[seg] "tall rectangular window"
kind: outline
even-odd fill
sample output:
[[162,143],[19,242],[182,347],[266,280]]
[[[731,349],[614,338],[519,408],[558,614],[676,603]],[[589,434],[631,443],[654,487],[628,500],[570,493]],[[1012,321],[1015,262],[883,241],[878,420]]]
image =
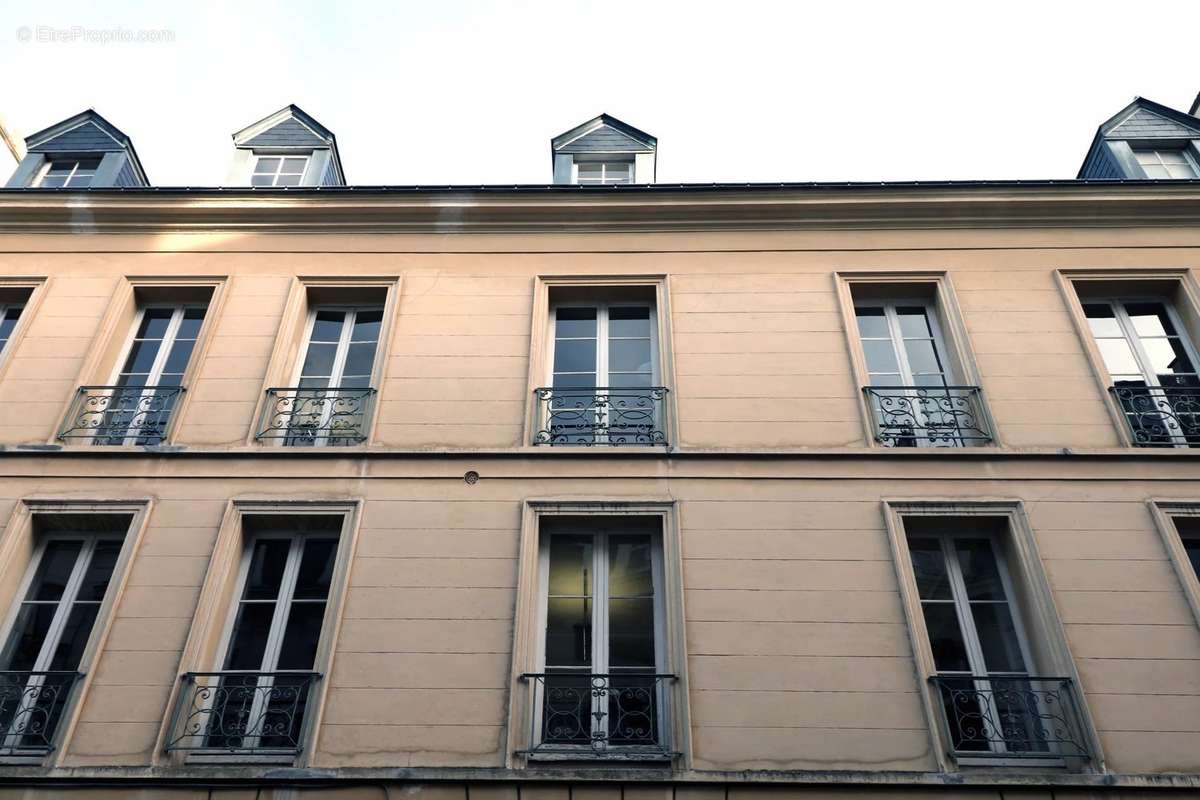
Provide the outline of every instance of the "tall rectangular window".
[[5,350],[24,309],[24,303],[8,303],[0,302],[0,355]]
[[663,576],[660,521],[631,518],[562,518],[545,524],[540,554],[544,607],[543,669],[540,674],[526,676],[534,681],[537,724],[531,753],[574,752],[585,758],[623,752],[666,757],[662,715],[666,676],[661,674],[664,654],[661,596]]
[[550,386],[538,390],[542,406],[541,429],[535,437],[535,443],[558,445],[666,444],[662,379],[658,362],[658,327],[656,310],[652,301],[598,299],[553,303],[550,312],[549,374]]
[[[0,755],[26,755],[50,751],[74,686],[124,541],[121,534],[106,531],[107,526],[98,525],[94,531],[46,532],[38,535],[35,551],[5,633],[0,658]],[[69,527],[86,528],[86,523]]]
[[1200,379],[1196,366],[1200,360],[1175,310],[1167,300],[1158,298],[1091,297],[1084,299],[1083,308],[1091,333],[1112,381],[1112,390],[1128,422],[1135,444],[1145,446],[1200,446]]
[[[957,447],[984,444],[993,440],[984,416],[978,386],[963,385],[953,361],[934,297],[915,293],[908,297],[900,294],[902,290],[914,291],[921,288],[862,285],[853,286],[855,324],[864,359],[867,385],[863,387],[877,443],[890,447]],[[933,287],[925,287],[926,295]]]
[[304,348],[296,370],[293,387],[269,389],[268,406],[259,439],[278,439],[286,446],[356,445],[366,439],[368,417],[375,392],[373,374],[383,318],[383,306],[361,306],[349,307],[317,306],[310,311]]

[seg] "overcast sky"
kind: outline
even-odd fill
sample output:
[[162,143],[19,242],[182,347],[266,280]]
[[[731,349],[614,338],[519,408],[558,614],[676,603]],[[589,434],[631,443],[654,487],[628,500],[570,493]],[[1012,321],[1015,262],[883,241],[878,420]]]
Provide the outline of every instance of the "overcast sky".
[[[604,111],[658,136],[660,182],[1073,178],[1099,123],[1139,95],[1186,111],[1200,88],[1200,2],[1000,2],[851,2],[831,3],[679,0],[630,3],[575,1],[256,2],[237,0],[192,3],[53,0],[6,0],[0,14],[0,116],[20,138],[91,106],[132,137],[151,180],[155,185],[220,185],[232,154],[230,133],[293,102],[336,132],[348,182],[361,184],[540,183],[550,181],[550,137]],[[46,29],[117,29],[170,31],[172,42],[39,41]]]

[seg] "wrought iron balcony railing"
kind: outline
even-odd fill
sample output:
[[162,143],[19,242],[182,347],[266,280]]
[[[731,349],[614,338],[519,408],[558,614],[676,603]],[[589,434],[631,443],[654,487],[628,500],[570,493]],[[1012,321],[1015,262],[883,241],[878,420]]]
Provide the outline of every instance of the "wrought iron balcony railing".
[[965,676],[936,676],[929,679],[942,705],[942,718],[951,753],[958,758],[1056,759],[1091,757],[1072,680],[1068,678],[1004,676],[975,677]]
[[158,445],[164,440],[171,417],[180,397],[185,390],[183,386],[84,386],[80,387],[58,438],[63,441],[86,440],[95,445]]
[[295,388],[268,388],[263,420],[256,435],[259,440],[276,440],[287,446],[355,445],[363,442],[367,436],[367,425],[376,390],[372,388]]
[[959,447],[990,443],[993,437],[987,426],[979,388],[974,386],[923,387],[916,386],[879,387],[863,388],[871,411],[876,442],[888,447]]
[[320,677],[319,673],[306,671],[249,672],[244,671],[184,673],[171,727],[166,750],[196,753],[246,755],[283,756],[300,754],[303,746],[304,719],[312,688]]
[[1144,447],[1200,447],[1200,386],[1113,386],[1110,390],[1123,411],[1135,446]]
[[666,418],[666,396],[669,390],[663,387],[631,388],[596,387],[568,388],[543,387],[534,390],[538,406],[538,423],[540,427],[534,435],[533,444],[585,446],[668,446]]
[[39,757],[55,749],[54,737],[64,710],[70,698],[71,692],[81,674],[73,671],[0,671],[0,755]]
[[678,755],[669,747],[668,732],[669,685],[677,679],[671,674],[639,674],[535,673],[520,676],[532,689],[529,693],[531,726],[528,749],[518,752],[533,759],[566,760],[667,761]]

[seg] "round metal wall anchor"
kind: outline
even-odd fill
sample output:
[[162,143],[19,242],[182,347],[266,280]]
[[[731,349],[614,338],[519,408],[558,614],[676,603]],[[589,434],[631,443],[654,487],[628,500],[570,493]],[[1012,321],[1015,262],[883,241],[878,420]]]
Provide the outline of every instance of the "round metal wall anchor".
[[467,485],[474,485],[479,482],[480,477],[478,472],[472,470],[466,472],[463,477],[464,481]]

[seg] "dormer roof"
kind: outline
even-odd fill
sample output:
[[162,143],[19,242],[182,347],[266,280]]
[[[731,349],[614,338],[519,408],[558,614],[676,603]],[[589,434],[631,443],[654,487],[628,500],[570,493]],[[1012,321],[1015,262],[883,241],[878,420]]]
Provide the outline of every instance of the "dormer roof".
[[316,150],[329,150],[331,163],[336,175],[336,183],[343,186],[345,182],[335,134],[296,105],[290,104],[233,134],[234,145],[237,149],[286,153],[291,151],[308,152]]
[[656,151],[657,141],[655,137],[603,112],[602,114],[554,137],[551,143],[553,153],[649,153]]
[[1184,143],[1194,150],[1200,147],[1200,117],[1195,116],[1200,99],[1192,107],[1192,113],[1183,112],[1142,97],[1135,97],[1133,101],[1100,125],[1078,174],[1078,179],[1145,179],[1145,172],[1136,164],[1130,143],[1144,147],[1152,146],[1156,140],[1161,140],[1164,146],[1177,147]]
[[27,153],[47,156],[122,153],[126,154],[129,169],[134,173],[136,185],[150,185],[134,148],[131,138],[93,109],[88,109],[35,133],[25,139]]

